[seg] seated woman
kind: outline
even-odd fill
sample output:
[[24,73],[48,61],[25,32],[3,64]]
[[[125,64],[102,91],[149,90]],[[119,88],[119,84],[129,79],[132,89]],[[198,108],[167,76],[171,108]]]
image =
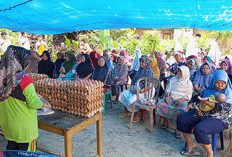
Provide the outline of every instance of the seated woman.
[[164,86],[166,87],[167,84],[170,79],[177,74],[178,67],[186,64],[182,59],[182,54],[178,52],[176,52],[174,56],[176,61],[176,63],[172,64],[170,68],[171,68],[170,71],[170,76],[164,78]]
[[204,63],[204,59],[206,55],[207,57],[207,53],[204,51],[202,51],[199,55],[201,62],[202,65]]
[[90,79],[92,76],[92,74],[94,70],[92,62],[89,55],[87,54],[82,54],[82,58],[81,62],[77,67],[76,69],[77,77],[81,79]]
[[114,69],[114,67],[113,63],[111,59],[111,55],[110,54],[106,54],[104,55],[106,62],[106,63],[111,72],[112,73]]
[[49,76],[49,78],[53,78],[54,71],[55,67],[54,63],[51,61],[50,54],[48,51],[44,51],[42,54],[42,59],[38,64],[38,73],[41,74],[45,74]]
[[[189,78],[190,78],[190,73],[188,67],[184,66],[180,66],[178,69],[178,72],[176,76],[171,79],[170,80],[166,89],[165,93],[165,97],[157,103],[157,114],[163,119],[163,123],[161,126],[162,129],[166,129],[168,126],[168,119],[176,119],[179,114],[187,111],[187,106],[188,102],[191,98],[192,97],[193,89],[192,83]],[[176,138],[181,138],[181,137],[180,133],[176,130]]]
[[208,87],[211,80],[212,80],[214,71],[213,66],[212,64],[206,62],[202,64],[200,68],[197,72],[193,80],[194,91],[196,94],[200,93],[200,92]]
[[63,80],[61,81],[70,80],[75,80],[76,67],[79,65],[76,63],[76,59],[74,54],[70,51],[69,51],[65,53],[65,60],[62,65],[60,71],[60,75],[58,79]]
[[193,109],[194,103],[198,103],[197,101],[188,103],[188,108],[192,110],[189,111],[178,116],[177,121],[177,129],[182,132],[185,139],[187,143],[187,150],[184,150],[180,153],[185,156],[190,155],[198,154],[200,153],[191,151],[197,146],[192,140],[191,135],[192,131],[194,135],[197,142],[201,144],[201,145],[207,153],[207,157],[213,157],[213,153],[210,139],[209,139],[208,135],[214,133],[218,133],[228,128],[231,122],[232,118],[232,86],[230,81],[226,72],[222,70],[217,70],[214,74],[211,82],[208,88],[201,92],[200,96],[204,98],[208,97],[217,93],[223,93],[226,97],[226,103],[215,103],[207,101],[203,101],[203,105],[208,105],[215,109],[212,110],[203,114],[202,111]]
[[170,72],[171,72],[170,74],[171,76],[175,76],[177,73],[178,67],[183,65],[187,65],[186,64],[183,60],[182,57],[183,57],[181,53],[177,52],[176,52],[174,56],[176,61],[177,62],[171,65],[171,68]]
[[[140,58],[140,66],[139,70],[135,74],[131,84],[131,88],[127,90],[122,92],[120,95],[119,101],[123,104],[124,108],[124,112],[119,116],[122,117],[126,117],[130,116],[130,112],[132,112],[132,110],[131,105],[136,101],[137,97],[136,84],[139,79],[143,77],[156,77],[154,74],[154,73],[151,68],[152,63],[149,57],[144,55]],[[145,82],[141,82],[139,85],[140,89],[140,97],[141,99],[144,98],[144,92]],[[136,112],[133,122],[137,122],[140,120],[139,113],[140,112]]]
[[113,83],[114,81],[113,86],[113,91],[115,91],[116,98],[116,102],[118,99],[119,91],[119,87],[127,82],[128,71],[128,67],[125,63],[124,65],[124,58],[123,56],[119,56],[117,59],[117,64],[114,68]]
[[98,62],[96,67],[93,73],[92,79],[95,80],[96,80],[100,81],[104,83],[104,91],[102,92],[107,93],[109,90],[110,92],[111,86],[111,72],[106,63],[106,61],[105,57],[101,56],[98,58]]
[[124,61],[126,65],[127,65],[131,64],[129,62],[130,58],[127,52],[127,49],[121,49],[120,56],[123,56],[124,57]]
[[231,70],[231,64],[229,60],[226,59],[222,61],[220,65],[220,69],[226,71],[231,82],[232,79]]
[[205,56],[203,60],[204,62],[211,63],[212,65],[212,61],[210,57],[211,56]]
[[98,62],[98,58],[102,55],[101,54],[97,52],[97,46],[94,46],[92,52],[91,51],[89,55],[90,57],[94,68],[96,68]]
[[198,65],[196,59],[198,58],[194,58],[190,59],[187,63],[187,65],[190,71],[190,79],[192,82],[194,78],[198,69]]
[[57,60],[55,62],[55,78],[59,77],[60,71],[62,65],[65,60],[64,57],[64,53],[60,52],[58,53],[57,54]]
[[162,53],[159,51],[155,51],[155,55],[158,65],[159,70],[161,71],[161,69],[165,67],[166,63],[164,59],[162,57]]
[[160,77],[160,69],[159,69],[157,60],[155,56],[153,56],[151,57],[152,65],[152,69],[154,72],[158,80]]

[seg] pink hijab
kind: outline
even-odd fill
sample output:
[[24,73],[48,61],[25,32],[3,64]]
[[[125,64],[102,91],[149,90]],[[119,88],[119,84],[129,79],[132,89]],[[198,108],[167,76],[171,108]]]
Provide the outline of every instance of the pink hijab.
[[128,54],[126,49],[121,49],[120,56],[123,56],[126,63],[127,62],[131,59],[130,58]]
[[156,58],[158,63],[158,68],[160,69],[166,65],[166,63],[164,59],[162,57],[162,53],[159,51],[155,51]]

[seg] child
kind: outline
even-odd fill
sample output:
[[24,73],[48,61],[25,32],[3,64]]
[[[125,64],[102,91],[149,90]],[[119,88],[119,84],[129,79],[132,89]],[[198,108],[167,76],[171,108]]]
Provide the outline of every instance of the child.
[[[218,93],[216,94],[214,95],[216,96],[212,95],[206,98],[201,98],[199,95],[198,98],[199,100],[204,101],[208,101],[216,103],[225,103],[226,99],[226,96],[222,93]],[[213,109],[212,107],[208,105],[202,106],[202,102],[201,102],[197,104],[198,109],[205,112],[211,111]]]

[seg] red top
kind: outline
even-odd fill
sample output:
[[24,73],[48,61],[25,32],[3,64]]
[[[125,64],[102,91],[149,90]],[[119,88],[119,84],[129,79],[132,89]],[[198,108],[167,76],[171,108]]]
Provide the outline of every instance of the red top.
[[93,51],[90,53],[90,57],[92,61],[94,68],[96,68],[98,60],[98,59],[101,55],[101,54],[95,51]]

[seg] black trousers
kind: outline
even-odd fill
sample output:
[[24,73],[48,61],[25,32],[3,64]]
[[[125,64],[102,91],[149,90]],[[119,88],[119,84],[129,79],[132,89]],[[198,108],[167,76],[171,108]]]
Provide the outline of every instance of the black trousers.
[[7,150],[18,150],[27,151],[29,146],[29,143],[17,143],[13,141],[8,141],[8,143],[6,149]]

